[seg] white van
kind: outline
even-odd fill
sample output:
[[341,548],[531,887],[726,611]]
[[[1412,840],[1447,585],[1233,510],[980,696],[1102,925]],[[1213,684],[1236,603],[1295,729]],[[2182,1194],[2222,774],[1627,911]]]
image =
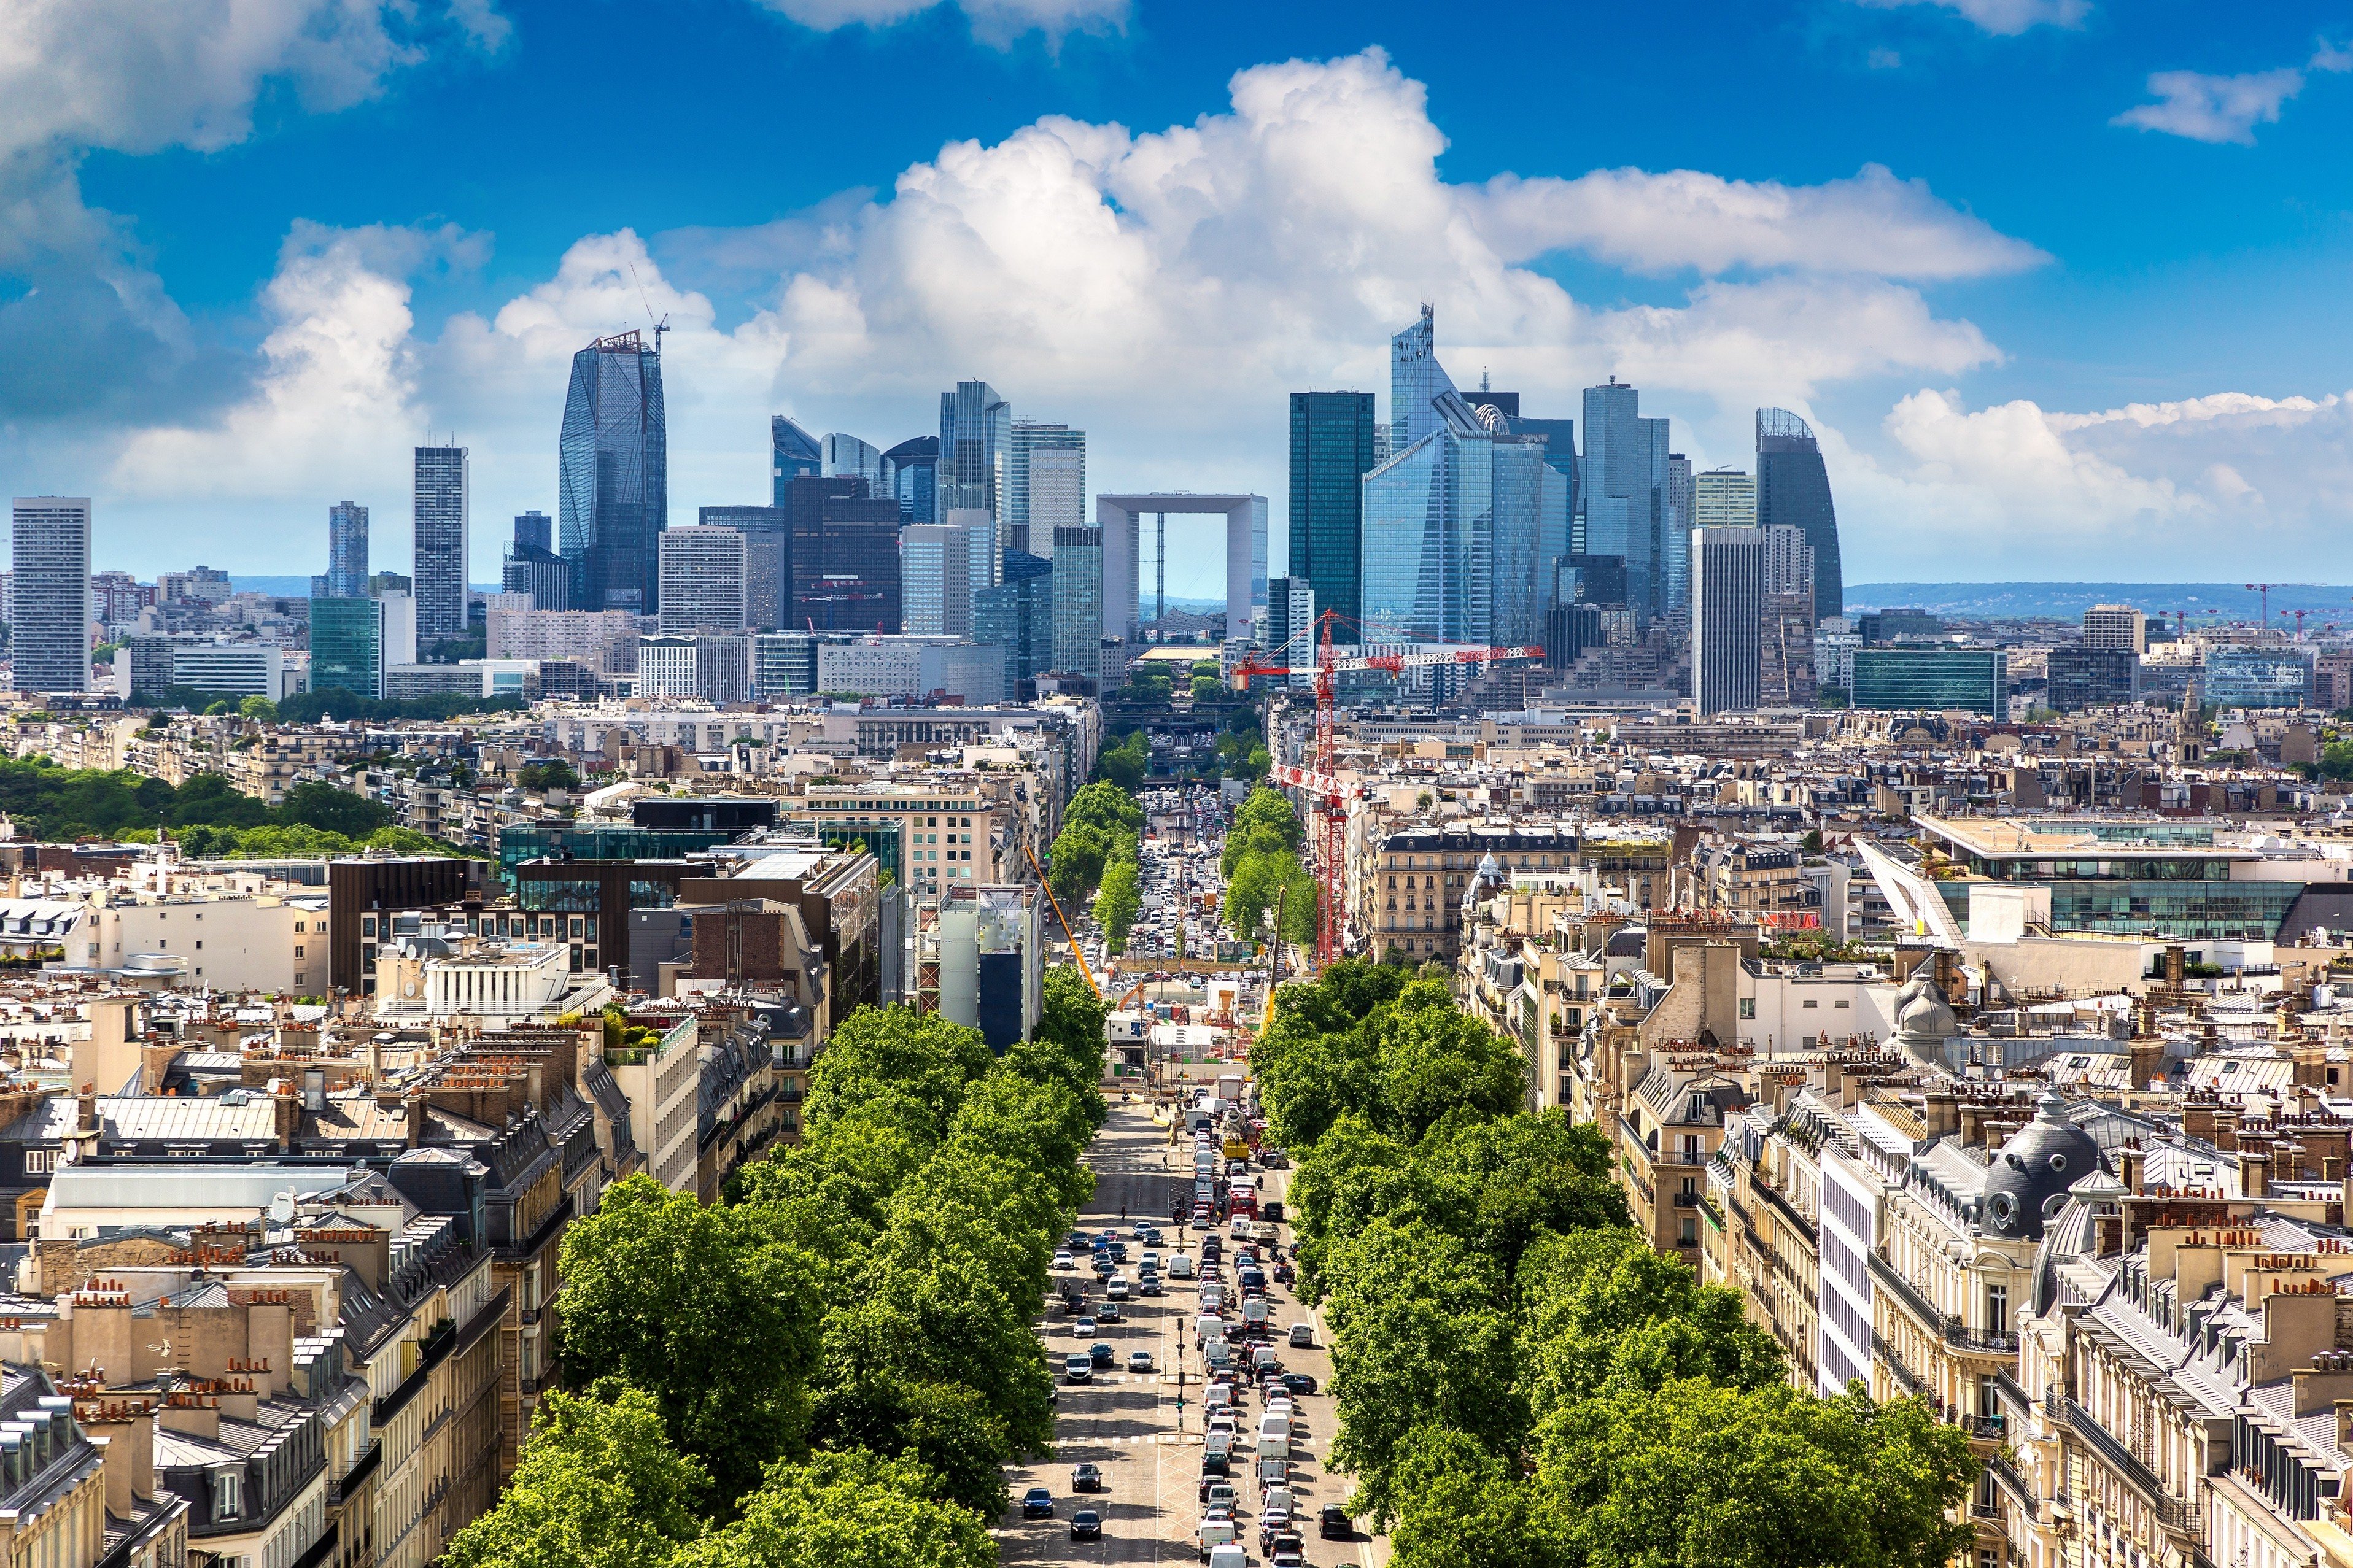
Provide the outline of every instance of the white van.
[[1257,1474],[1261,1489],[1282,1487],[1288,1479],[1288,1463],[1283,1458],[1268,1457],[1257,1459]]
[[1221,1318],[1210,1313],[1204,1313],[1197,1319],[1196,1328],[1197,1339],[1203,1344],[1220,1342],[1224,1339],[1227,1326]]
[[1199,1288],[1201,1306],[1214,1311],[1221,1307],[1224,1300],[1224,1287],[1220,1281],[1204,1281]]
[[[1264,1297],[1256,1297],[1245,1300],[1242,1304],[1242,1320],[1246,1325],[1263,1327],[1269,1321],[1268,1304]],[[1124,1295],[1112,1298],[1124,1300]]]
[[1279,1437],[1287,1446],[1291,1434],[1291,1426],[1288,1413],[1271,1411],[1262,1416],[1259,1427],[1259,1432],[1261,1441],[1270,1435]]
[[1232,1520],[1203,1520],[1198,1528],[1198,1535],[1204,1553],[1214,1565],[1218,1561],[1218,1553],[1222,1551],[1234,1552],[1236,1556],[1228,1561],[1241,1562],[1241,1548],[1235,1544],[1235,1525]]
[[1254,1453],[1261,1460],[1271,1458],[1287,1458],[1289,1451],[1289,1440],[1286,1433],[1271,1433],[1261,1430],[1255,1442]]
[[1208,1553],[1206,1568],[1248,1568],[1248,1558],[1241,1545],[1229,1542],[1212,1547]]
[[1230,1457],[1234,1441],[1234,1433],[1229,1429],[1213,1429],[1206,1432],[1204,1446],[1205,1455],[1214,1458],[1226,1458]]

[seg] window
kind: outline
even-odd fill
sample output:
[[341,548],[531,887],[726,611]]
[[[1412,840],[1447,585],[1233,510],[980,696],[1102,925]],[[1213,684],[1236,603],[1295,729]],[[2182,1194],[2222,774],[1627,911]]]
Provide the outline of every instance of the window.
[[45,1174],[54,1173],[58,1167],[59,1151],[51,1149],[30,1149],[26,1152],[24,1168],[26,1174]]
[[293,956],[298,959],[302,958],[305,954],[305,945],[298,943],[293,948]]
[[241,1474],[235,1468],[222,1468],[213,1470],[215,1516],[220,1519],[236,1519],[241,1513]]
[[1745,1020],[1753,1020],[1756,1016],[1756,999],[1752,997],[1745,997],[1738,1000],[1738,1016]]
[[2007,1285],[1994,1284],[1988,1286],[1986,1293],[1986,1321],[1988,1331],[1997,1334],[2008,1332]]

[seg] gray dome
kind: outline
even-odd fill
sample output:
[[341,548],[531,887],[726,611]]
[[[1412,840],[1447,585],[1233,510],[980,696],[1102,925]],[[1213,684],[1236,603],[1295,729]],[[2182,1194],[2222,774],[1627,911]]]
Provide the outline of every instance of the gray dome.
[[2054,1093],[2047,1093],[2039,1100],[2035,1119],[2010,1137],[1994,1159],[1985,1179],[1981,1226],[1989,1236],[2040,1241],[2047,1220],[2055,1219],[2066,1204],[2069,1187],[2105,1166],[2096,1141],[2065,1117],[2063,1101]]

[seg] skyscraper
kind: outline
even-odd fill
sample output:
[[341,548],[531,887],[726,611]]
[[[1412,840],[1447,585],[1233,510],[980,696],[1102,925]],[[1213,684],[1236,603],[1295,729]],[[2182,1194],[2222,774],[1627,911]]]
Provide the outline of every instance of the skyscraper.
[[[1686,607],[1690,584],[1690,534],[1694,500],[1694,478],[1690,461],[1686,456],[1669,452],[1661,489],[1659,537],[1662,543],[1662,583],[1667,590],[1659,607],[1663,614]],[[1665,420],[1655,422],[1663,427]]]
[[1812,708],[1819,690],[1814,653],[1816,618],[1813,613],[1813,563],[1811,548],[1799,529],[1780,525],[1762,529],[1762,603],[1760,634],[1760,706]]
[[788,416],[772,416],[772,465],[774,505],[785,506],[787,490],[795,478],[820,476],[824,466],[818,442]]
[[1363,510],[1362,477],[1375,466],[1377,424],[1374,394],[1347,392],[1291,394],[1288,512],[1288,579],[1310,588],[1316,605],[1343,617],[1333,628],[1335,643],[1357,643]]
[[1756,485],[1754,478],[1743,469],[1719,468],[1696,475],[1694,479],[1694,526],[1746,526],[1757,524]]
[[90,689],[91,501],[90,498],[18,497],[13,502],[12,556],[14,687],[27,693],[77,693]]
[[369,508],[345,500],[330,509],[329,562],[323,583],[329,596],[353,597],[364,595],[369,571]]
[[1814,554],[1814,609],[1818,619],[1842,615],[1842,572],[1835,510],[1824,464],[1816,437],[1805,420],[1786,409],[1758,409],[1756,414],[1757,478],[1757,517],[1761,526],[1789,525],[1803,531]]
[[825,435],[820,443],[820,477],[856,477],[867,480],[869,495],[881,495],[881,453],[875,447],[854,436],[835,432]]
[[1760,644],[1764,552],[1759,530],[1749,527],[1723,527],[1692,531],[1688,540],[1692,561],[1691,622],[1692,694],[1701,714],[1752,710],[1758,706],[1761,671]]
[[746,534],[735,529],[697,523],[666,530],[659,540],[660,595],[659,631],[663,636],[688,636],[706,632],[741,632],[746,627]]
[[1265,646],[1271,658],[1295,669],[1314,669],[1320,636],[1314,586],[1304,577],[1284,577],[1269,582]]
[[502,566],[501,587],[506,593],[530,595],[534,609],[561,611],[570,608],[570,567],[552,548],[552,521],[546,514],[534,510],[515,516],[513,540]]
[[1665,604],[1660,580],[1668,448],[1668,420],[1641,416],[1638,390],[1613,379],[1606,384],[1584,390],[1585,444],[1579,486],[1586,520],[1582,554],[1622,557],[1626,563],[1628,603],[1645,619]]
[[424,646],[465,636],[468,621],[468,447],[427,446],[414,448],[414,590],[417,604],[418,637]]
[[[988,510],[997,533],[996,548],[1005,546],[1012,420],[1009,404],[984,381],[963,381],[951,392],[942,394],[935,511],[973,509]],[[992,586],[997,567],[990,567]]]
[[1012,424],[1006,516],[1008,549],[1050,558],[1052,532],[1055,528],[1086,523],[1086,433],[1060,424],[1017,421]]
[[575,355],[560,437],[559,513],[562,554],[574,567],[573,607],[592,610],[617,608],[650,615],[659,611],[658,537],[667,525],[666,423],[659,356],[633,331],[596,341]]
[[2127,651],[2137,656],[2147,652],[2147,617],[2142,611],[2125,605],[2102,605],[2088,608],[2082,614],[2082,645],[2087,648]]
[[1574,542],[1573,527],[1578,510],[1579,461],[1573,419],[1525,418],[1514,414],[1508,423],[1512,435],[1545,437],[1544,464],[1561,476],[1557,496],[1547,497],[1545,536],[1537,543],[1542,599],[1548,605],[1552,602],[1559,563],[1571,553]]
[[785,629],[898,633],[902,624],[902,594],[898,539],[901,524],[895,501],[864,497],[862,481],[851,477],[820,478],[797,478],[789,488],[791,599]]
[[1094,681],[1102,677],[1101,657],[1104,633],[1104,530],[1099,526],[1088,525],[1060,530],[1054,542],[1052,585],[1052,669]]
[[912,438],[890,448],[882,457],[885,482],[881,492],[897,500],[903,522],[928,522],[937,521],[935,497],[939,448],[938,437],[928,436]]
[[768,630],[787,627],[790,616],[792,539],[789,506],[706,506],[698,510],[698,522],[703,525],[733,529],[745,535],[745,604],[747,622],[752,630]]
[[976,519],[977,529],[962,521],[935,524],[905,524],[900,531],[902,631],[908,635],[973,636],[975,605],[974,535],[991,533],[986,513],[972,511],[957,514]]

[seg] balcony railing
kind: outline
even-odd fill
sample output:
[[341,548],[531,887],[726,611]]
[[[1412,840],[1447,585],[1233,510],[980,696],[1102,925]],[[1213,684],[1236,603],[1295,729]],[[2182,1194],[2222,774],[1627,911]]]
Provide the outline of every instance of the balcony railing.
[[2030,1519],[2038,1519],[2040,1514],[2040,1501],[2023,1477],[2003,1455],[1998,1452],[1984,1458],[1983,1462],[1999,1485],[2010,1491]]
[[1958,1415],[1954,1422],[1972,1436],[2000,1439],[2006,1435],[2006,1419],[2000,1415]]
[[2071,1429],[2105,1464],[2150,1501],[2161,1525],[2169,1531],[2195,1535],[2201,1526],[2200,1511],[2197,1504],[2174,1497],[2154,1470],[2102,1426],[2089,1411],[2071,1398],[2053,1395]]
[[1701,1206],[1701,1194],[1695,1191],[1679,1191],[1671,1195],[1672,1206],[1676,1208],[1696,1208]]

